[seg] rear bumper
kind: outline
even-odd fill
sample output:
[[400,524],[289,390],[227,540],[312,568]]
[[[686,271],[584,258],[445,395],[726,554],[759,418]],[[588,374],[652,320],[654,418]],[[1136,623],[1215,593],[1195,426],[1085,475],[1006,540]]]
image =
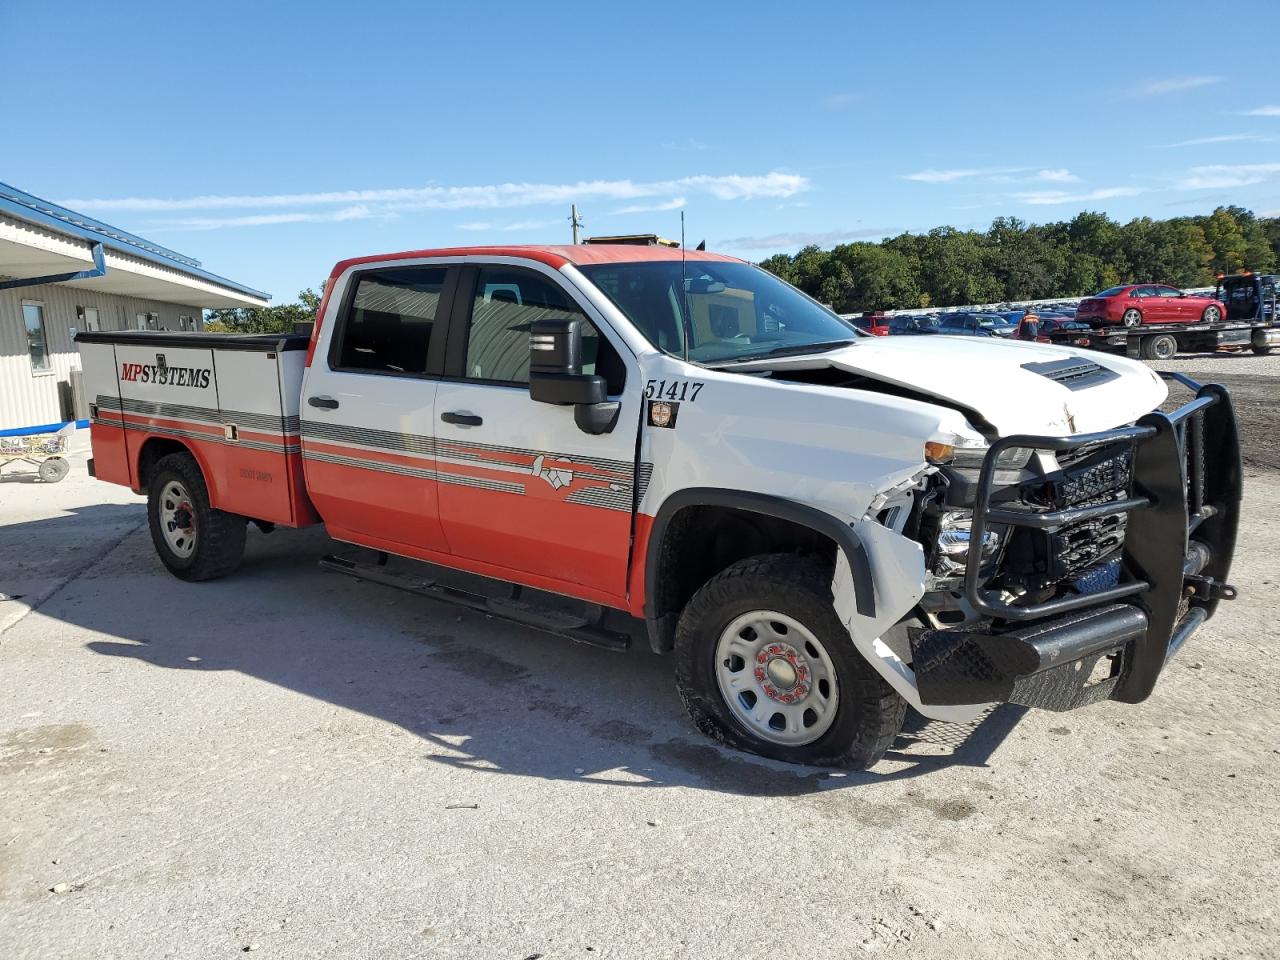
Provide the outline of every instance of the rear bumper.
[[[1150,413],[1132,427],[1073,438],[1009,437],[994,443],[981,473],[971,535],[980,544],[987,524],[1048,528],[1111,512],[1129,514],[1117,583],[1096,592],[1066,595],[1040,604],[1020,605],[987,588],[975,560],[966,571],[965,598],[986,618],[974,627],[919,631],[912,638],[913,669],[922,703],[940,705],[1009,702],[1064,711],[1105,699],[1137,703],[1149,696],[1165,664],[1235,590],[1226,583],[1233,557],[1240,509],[1242,473],[1235,420],[1227,389],[1170,376],[1197,392],[1197,398],[1171,414]],[[1132,444],[1132,476],[1126,498],[1106,504],[1043,513],[992,507],[996,456],[1010,446],[1060,450]]]

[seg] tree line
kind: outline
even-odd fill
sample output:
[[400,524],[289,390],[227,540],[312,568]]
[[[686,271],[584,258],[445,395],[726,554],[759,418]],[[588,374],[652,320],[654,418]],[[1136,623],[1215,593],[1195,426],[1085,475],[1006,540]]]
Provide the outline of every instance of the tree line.
[[828,251],[809,245],[793,255],[779,254],[762,261],[762,266],[840,312],[947,306],[1083,296],[1126,282],[1156,281],[1183,287],[1212,286],[1218,273],[1241,270],[1273,271],[1280,256],[1280,218],[1260,218],[1244,208],[1219,206],[1212,214],[1159,220],[1143,217],[1122,224],[1100,213],[1084,212],[1069,221],[1033,225],[1012,217],[997,217],[987,231],[959,230],[945,225],[921,234],[906,233],[877,243],[857,242],[839,245]]
[[205,311],[204,331],[211,332],[250,334],[263,333],[288,333],[293,331],[295,323],[314,322],[322,296],[309,288],[299,292],[297,303],[279,304],[261,308],[228,308]]

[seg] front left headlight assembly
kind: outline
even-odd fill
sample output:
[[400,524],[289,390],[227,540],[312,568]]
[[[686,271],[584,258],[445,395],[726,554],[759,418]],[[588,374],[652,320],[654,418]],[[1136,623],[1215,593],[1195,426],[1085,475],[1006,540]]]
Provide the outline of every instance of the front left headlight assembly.
[[[963,578],[970,553],[976,547],[972,541],[972,512],[967,510],[950,510],[942,513],[939,518],[931,573],[938,584],[956,581]],[[986,567],[995,563],[999,555],[1003,539],[999,529],[988,528],[983,533],[982,542],[979,546],[982,565]]]

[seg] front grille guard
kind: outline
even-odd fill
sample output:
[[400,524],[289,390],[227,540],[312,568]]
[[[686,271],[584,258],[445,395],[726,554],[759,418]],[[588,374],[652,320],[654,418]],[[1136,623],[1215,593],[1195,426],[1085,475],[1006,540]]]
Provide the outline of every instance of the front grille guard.
[[[1218,600],[1235,594],[1225,583],[1234,550],[1243,475],[1235,420],[1227,388],[1217,384],[1203,385],[1179,373],[1159,374],[1195,392],[1197,397],[1171,413],[1151,412],[1129,427],[1065,437],[1020,435],[1001,438],[991,445],[980,471],[969,542],[980,545],[990,525],[1047,529],[1113,514],[1129,513],[1119,583],[1103,590],[1026,604],[1008,601],[986,586],[980,551],[971,550],[965,564],[964,595],[977,612],[1006,621],[1027,622],[1121,600],[1136,603],[1146,611],[1150,625],[1145,637],[1135,642],[1131,667],[1114,698],[1136,703],[1149,694],[1164,663],[1199,624],[1215,611]],[[1114,502],[1045,511],[1022,510],[992,505],[999,454],[1014,447],[1062,452],[1098,449],[1110,445],[1130,445],[1133,465],[1127,496]]]

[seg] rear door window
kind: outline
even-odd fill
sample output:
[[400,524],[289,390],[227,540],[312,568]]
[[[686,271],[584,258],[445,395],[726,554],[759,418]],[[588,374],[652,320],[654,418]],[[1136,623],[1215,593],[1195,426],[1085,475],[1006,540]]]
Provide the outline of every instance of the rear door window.
[[335,369],[392,375],[423,375],[428,369],[428,357],[448,267],[407,267],[360,274],[331,351],[331,364]]

